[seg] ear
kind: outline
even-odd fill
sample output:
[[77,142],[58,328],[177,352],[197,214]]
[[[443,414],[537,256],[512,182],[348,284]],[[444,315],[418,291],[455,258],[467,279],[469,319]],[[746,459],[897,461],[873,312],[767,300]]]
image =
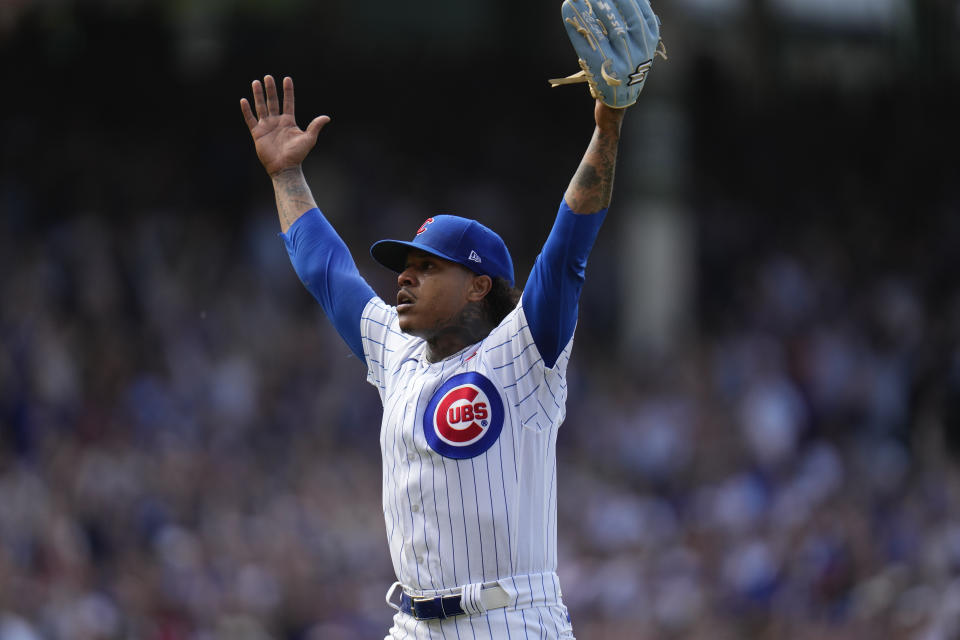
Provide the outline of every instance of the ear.
[[492,288],[492,279],[486,275],[473,276],[469,285],[467,292],[467,300],[471,302],[477,302],[483,299],[489,293]]

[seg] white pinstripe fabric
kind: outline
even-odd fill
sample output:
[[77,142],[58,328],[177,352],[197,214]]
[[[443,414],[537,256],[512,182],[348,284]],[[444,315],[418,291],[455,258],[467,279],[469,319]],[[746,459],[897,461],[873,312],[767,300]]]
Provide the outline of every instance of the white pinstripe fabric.
[[394,616],[394,623],[384,640],[575,640],[569,621],[566,608],[562,605],[532,607],[524,609],[501,609],[482,616],[462,616],[441,621],[437,620],[419,621],[409,616],[398,614]]
[[[531,336],[520,304],[486,339],[439,363],[426,362],[423,341],[399,332],[395,308],[374,297],[362,313],[361,326],[369,382],[378,388],[384,409],[380,438],[383,461],[383,510],[392,559],[398,580],[412,589],[427,591],[450,589],[466,584],[514,578],[517,597],[527,602],[511,605],[532,606],[531,600],[563,608],[555,579],[517,587],[530,574],[555,576],[557,562],[556,487],[555,449],[557,430],[565,415],[566,372],[572,341],[566,345],[553,369],[546,369]],[[422,429],[424,409],[436,390],[454,375],[476,371],[491,381],[503,400],[505,418],[501,435],[489,449],[472,458],[458,460],[441,456],[429,446]]]

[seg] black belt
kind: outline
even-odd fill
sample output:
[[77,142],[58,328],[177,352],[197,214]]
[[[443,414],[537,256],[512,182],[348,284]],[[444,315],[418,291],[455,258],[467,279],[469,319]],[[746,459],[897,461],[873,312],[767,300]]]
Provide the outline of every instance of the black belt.
[[[387,604],[393,608],[419,620],[443,619],[482,612],[505,607],[511,604],[513,597],[497,583],[473,584],[462,587],[451,593],[433,596],[418,596],[407,593],[397,581],[388,590],[386,598]],[[400,591],[399,603],[395,604],[392,600],[396,591]]]
[[461,605],[461,595],[457,594],[453,595],[429,597],[412,597],[404,592],[401,596],[399,604],[400,611],[419,620],[443,619],[466,614]]

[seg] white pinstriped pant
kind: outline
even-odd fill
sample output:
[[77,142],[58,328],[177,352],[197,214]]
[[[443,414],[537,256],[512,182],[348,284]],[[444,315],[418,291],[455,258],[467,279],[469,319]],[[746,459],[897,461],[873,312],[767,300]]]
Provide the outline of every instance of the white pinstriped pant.
[[403,613],[394,614],[394,624],[383,640],[575,640],[565,606],[559,605],[531,607],[518,609],[509,607],[473,615],[466,615],[440,620],[421,621]]
[[[512,605],[476,614],[459,616],[442,620],[419,620],[401,612],[396,613],[393,618],[394,624],[383,640],[574,640],[567,608],[563,605],[557,576],[553,572],[502,579],[497,582],[511,595]],[[417,591],[416,595],[430,596],[443,594],[438,591]]]

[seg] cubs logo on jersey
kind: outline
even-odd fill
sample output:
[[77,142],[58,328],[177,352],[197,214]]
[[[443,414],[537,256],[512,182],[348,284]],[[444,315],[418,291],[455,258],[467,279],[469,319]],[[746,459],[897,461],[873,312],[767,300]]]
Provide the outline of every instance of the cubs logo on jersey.
[[498,392],[491,381],[477,372],[467,372],[452,377],[436,391],[428,404],[423,417],[424,435],[430,447],[439,454],[448,458],[461,459],[473,458],[488,450],[499,437],[505,417],[503,403]]

